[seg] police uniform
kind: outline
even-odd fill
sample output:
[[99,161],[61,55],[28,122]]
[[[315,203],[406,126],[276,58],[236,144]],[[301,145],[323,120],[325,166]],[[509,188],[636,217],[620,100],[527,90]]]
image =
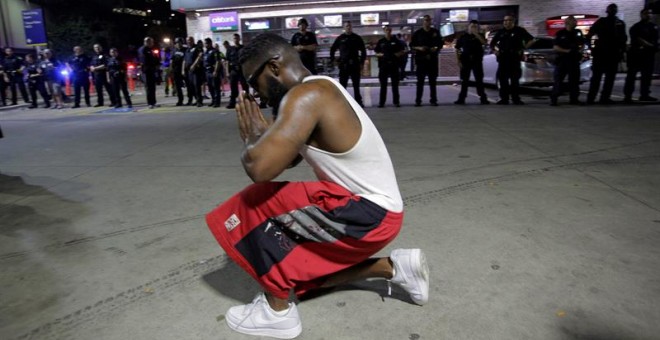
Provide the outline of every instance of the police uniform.
[[90,57],[85,54],[72,56],[68,63],[72,70],[72,75],[74,90],[74,104],[73,108],[77,108],[80,107],[81,88],[84,92],[85,102],[88,107],[91,106],[90,99],[89,67],[90,63]]
[[94,68],[106,66],[106,68],[100,70],[96,70],[92,71],[92,73],[95,89],[97,93],[97,106],[104,106],[104,95],[103,90],[105,89],[108,93],[111,102],[111,106],[115,106],[115,100],[114,95],[107,80],[107,62],[108,56],[102,53],[92,56],[91,64]]
[[558,52],[555,60],[554,81],[551,97],[551,105],[557,105],[557,99],[561,93],[561,87],[566,75],[568,75],[569,87],[569,96],[571,104],[580,104],[578,99],[580,92],[579,86],[580,76],[580,65],[582,58],[582,51],[585,41],[582,32],[578,29],[569,30],[563,29],[558,31],[554,40],[554,45],[571,51],[567,53]]
[[154,52],[153,49],[147,46],[142,46],[138,51],[139,60],[141,64],[142,77],[146,87],[147,104],[150,106],[156,105],[156,79],[160,65],[160,59],[157,55],[157,52]]
[[238,85],[240,81],[243,90],[248,92],[248,86],[247,82],[244,77],[239,61],[239,56],[240,50],[244,46],[239,44],[238,46],[229,46],[226,57],[228,61],[231,94],[230,95],[230,100],[229,104],[226,108],[234,108],[236,103],[236,99],[238,95]]
[[128,89],[126,80],[127,70],[127,65],[120,56],[114,57],[110,56],[107,61],[107,71],[110,78],[110,83],[115,101],[115,107],[122,107],[121,95],[123,95],[129,108],[132,107],[132,103]]
[[[423,93],[424,83],[427,76],[429,80],[430,92],[430,103],[437,106],[437,95],[438,59],[438,55],[443,45],[443,39],[440,33],[437,29],[431,27],[427,32],[424,28],[421,28],[414,33],[411,39],[410,48],[414,50],[417,82],[415,105],[420,106]],[[427,47],[426,51],[415,50],[416,47]],[[430,50],[435,47],[435,51]]]
[[197,90],[196,86],[195,75],[191,70],[192,65],[196,61],[200,51],[194,43],[192,46],[188,46],[185,51],[184,57],[185,65],[185,75],[184,80],[186,83],[188,101],[186,105],[193,105],[193,99],[197,99]]
[[211,104],[208,106],[216,107],[220,107],[221,97],[221,79],[222,73],[221,54],[218,50],[211,48],[204,52],[203,61],[205,72],[206,80],[211,97]]
[[7,86],[5,78],[8,75],[5,73],[4,64],[4,60],[0,60],[0,104],[1,106],[5,106],[7,105],[6,100],[6,86]]
[[17,90],[17,85],[25,102],[28,103],[29,101],[27,91],[25,87],[24,79],[23,75],[24,61],[22,57],[21,57],[14,54],[10,56],[5,56],[4,63],[4,68],[7,75],[9,79],[8,85],[11,89],[11,96],[12,105],[17,105]]
[[30,108],[37,108],[37,90],[45,102],[45,108],[50,107],[50,98],[47,92],[45,87],[45,83],[44,74],[37,62],[31,63],[26,63],[26,69],[29,90],[31,97],[32,103]]
[[184,77],[182,73],[183,69],[183,62],[185,58],[185,48],[181,47],[183,48],[175,49],[171,56],[170,64],[173,75],[174,84],[174,88],[173,92],[177,92],[176,93],[178,100],[176,105],[179,106],[183,105],[183,89],[185,82]]
[[354,87],[354,98],[362,107],[362,97],[360,93],[360,81],[362,66],[366,59],[366,50],[364,42],[358,34],[353,33],[349,34],[343,33],[336,39],[331,48],[330,53],[330,60],[334,61],[336,50],[339,50],[339,83],[346,88],[350,77]]
[[[655,54],[658,49],[658,25],[649,21],[640,21],[632,26],[629,32],[631,40],[630,49],[628,52],[627,64],[628,70],[624,88],[624,92],[625,100],[630,103],[635,86],[635,79],[638,72],[641,72],[640,91],[640,101],[656,101],[657,99],[650,96],[650,88],[655,60]],[[637,39],[641,38],[654,46],[648,46],[643,44]]]
[[[313,32],[307,31],[304,34],[300,32],[296,32],[291,39],[292,46],[296,46],[301,45],[301,46],[318,45],[317,41],[316,36]],[[315,75],[317,74],[316,65],[316,52],[314,51],[303,50],[298,53],[303,64],[311,73]]]
[[391,79],[392,86],[393,104],[398,107],[400,106],[399,95],[399,72],[400,56],[405,50],[405,44],[394,36],[392,36],[388,40],[385,36],[379,40],[374,50],[377,54],[382,52],[383,56],[378,58],[380,89],[379,107],[383,107],[386,101],[388,77]]
[[509,104],[509,97],[514,104],[522,104],[519,91],[519,80],[522,75],[521,62],[524,50],[526,44],[535,38],[525,29],[515,25],[513,28],[508,30],[505,28],[498,30],[491,41],[490,47],[499,51],[497,56],[498,66],[497,72],[498,78],[500,98],[499,104]]
[[483,79],[484,75],[483,66],[483,57],[484,51],[482,42],[486,39],[479,33],[475,33],[480,35],[482,39],[473,34],[469,34],[466,32],[458,38],[455,47],[459,54],[459,58],[461,65],[460,73],[461,83],[461,88],[458,99],[455,103],[459,104],[463,104],[467,95],[468,87],[471,73],[474,75],[477,93],[480,96],[481,104],[489,104],[487,96],[484,90]]
[[626,46],[627,38],[625,27],[625,23],[615,16],[608,16],[597,20],[592,26],[587,37],[587,41],[590,41],[592,36],[597,35],[598,37],[592,50],[592,75],[587,100],[587,104],[593,104],[598,93],[602,76],[605,75],[605,78],[599,102],[604,104],[613,103],[610,98],[616,74]]

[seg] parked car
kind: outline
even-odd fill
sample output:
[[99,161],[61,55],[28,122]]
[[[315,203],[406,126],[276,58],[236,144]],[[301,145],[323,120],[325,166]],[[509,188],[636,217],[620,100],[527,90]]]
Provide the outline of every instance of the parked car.
[[[557,53],[553,50],[554,40],[552,37],[541,37],[532,44],[532,46],[524,51],[523,59],[521,64],[522,70],[522,76],[519,83],[524,86],[533,86],[544,87],[553,85],[554,64]],[[497,85],[497,78],[496,74],[498,65],[495,54],[487,48],[483,59],[484,75],[484,83]],[[580,66],[581,72],[580,83],[589,81],[591,74],[591,60],[589,50],[583,51],[583,58]],[[567,77],[564,82],[567,82]]]

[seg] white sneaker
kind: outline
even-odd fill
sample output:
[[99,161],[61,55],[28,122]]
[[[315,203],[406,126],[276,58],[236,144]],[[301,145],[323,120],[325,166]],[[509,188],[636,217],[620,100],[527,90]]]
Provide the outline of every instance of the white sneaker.
[[292,339],[298,336],[302,331],[301,320],[295,303],[290,302],[288,310],[280,311],[274,311],[269,305],[264,293],[260,293],[250,304],[232,307],[226,313],[226,321],[229,327],[238,332],[251,335],[266,336],[282,339]]
[[399,285],[410,294],[411,299],[418,305],[422,305],[428,302],[429,280],[429,271],[425,256],[421,249],[394,249],[390,255],[390,258],[393,263],[394,271],[393,277],[388,281]]

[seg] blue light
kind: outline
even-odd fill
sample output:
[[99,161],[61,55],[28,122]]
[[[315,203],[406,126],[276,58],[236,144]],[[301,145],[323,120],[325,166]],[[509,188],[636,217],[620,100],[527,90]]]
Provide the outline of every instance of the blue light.
[[68,70],[63,70],[59,72],[61,73],[60,74],[64,76],[68,76],[69,74]]

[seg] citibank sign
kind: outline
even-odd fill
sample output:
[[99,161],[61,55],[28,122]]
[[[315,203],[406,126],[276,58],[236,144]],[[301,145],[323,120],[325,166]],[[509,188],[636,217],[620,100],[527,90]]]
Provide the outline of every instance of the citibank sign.
[[218,13],[212,13],[209,15],[210,25],[211,31],[227,31],[238,30],[238,12],[222,12]]

